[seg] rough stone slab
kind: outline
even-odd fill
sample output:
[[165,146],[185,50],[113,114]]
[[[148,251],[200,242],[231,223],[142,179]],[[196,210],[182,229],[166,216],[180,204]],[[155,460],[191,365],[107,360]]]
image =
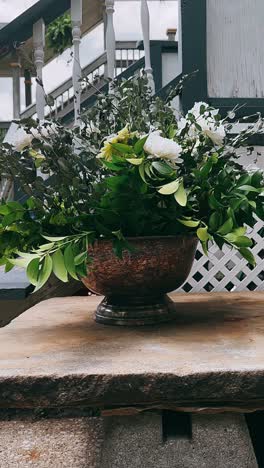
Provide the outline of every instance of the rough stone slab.
[[103,446],[101,468],[205,468],[257,468],[257,464],[246,424],[243,416],[230,414],[222,415],[192,415],[192,437],[171,438],[164,443],[162,437],[161,417],[157,415],[147,414],[131,417],[113,417],[106,421],[105,441]]
[[81,405],[106,407],[128,405],[150,405],[159,403],[165,407],[176,402],[177,406],[214,405],[235,406],[264,405],[264,294],[260,292],[248,293],[174,294],[173,298],[178,315],[174,322],[155,327],[131,328],[110,327],[96,324],[93,319],[93,313],[101,298],[95,297],[76,297],[51,299],[33,307],[0,331],[0,406],[4,408],[43,407]]
[[50,467],[59,468],[100,468],[101,448],[103,440],[103,424],[101,418],[67,418],[63,419],[54,419],[26,421],[17,420],[9,421],[0,421],[0,468],[28,468],[33,466],[37,468],[46,468]]

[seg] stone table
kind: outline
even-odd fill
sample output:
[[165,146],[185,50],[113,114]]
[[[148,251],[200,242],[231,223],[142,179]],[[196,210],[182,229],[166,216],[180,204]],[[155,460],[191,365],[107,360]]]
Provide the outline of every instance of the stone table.
[[0,432],[1,436],[0,467],[24,467],[33,465],[38,467],[99,468],[176,467],[255,468],[257,464],[242,413],[264,408],[264,316],[263,311],[264,293],[172,294],[178,316],[173,322],[155,327],[129,328],[112,327],[96,324],[93,319],[93,313],[101,297],[76,297],[51,299],[33,307],[0,331],[0,402],[1,412]]

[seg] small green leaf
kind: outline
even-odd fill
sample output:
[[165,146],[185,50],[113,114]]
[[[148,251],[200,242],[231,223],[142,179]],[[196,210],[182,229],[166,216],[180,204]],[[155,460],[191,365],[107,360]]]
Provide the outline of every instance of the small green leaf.
[[205,242],[207,242],[211,237],[208,233],[208,227],[205,227],[197,229],[197,235],[200,241]]
[[87,276],[87,264],[85,263],[81,263],[80,265],[76,265],[76,273],[80,276],[78,277],[83,277]]
[[202,178],[206,178],[208,176],[212,169],[213,164],[213,160],[209,159],[200,170],[200,175]]
[[224,236],[232,231],[233,225],[233,220],[232,218],[228,218],[228,220],[218,229],[217,233],[220,235]]
[[248,201],[248,202],[251,207],[252,207],[255,211],[257,206],[255,201],[251,200]]
[[141,164],[139,167],[139,172],[140,176],[144,183],[145,181],[146,185],[147,183],[145,176],[145,168],[144,164]]
[[243,257],[247,260],[247,262],[253,266],[256,266],[256,262],[254,256],[251,251],[250,251],[246,248],[240,248],[239,251]]
[[50,249],[54,246],[54,242],[52,242],[50,243],[44,244],[38,247],[38,250],[41,251],[45,251]]
[[243,197],[239,198],[238,198],[230,200],[230,205],[234,212],[235,211],[236,211],[245,200],[247,200],[246,197],[241,196]]
[[0,208],[0,215],[4,215],[4,216],[10,213],[10,211],[7,205],[1,205]]
[[224,236],[225,240],[231,243],[234,243],[236,241],[237,237],[237,235],[232,232],[230,233],[229,233]]
[[87,251],[85,251],[79,254],[74,258],[74,262],[77,267],[79,265],[86,261],[87,257]]
[[233,243],[235,245],[238,247],[246,247],[244,248],[252,247],[253,243],[251,239],[246,236],[238,236]]
[[6,203],[8,204],[7,205],[10,210],[15,211],[25,211],[25,209],[19,202],[15,201],[10,201]]
[[263,178],[263,172],[261,171],[256,171],[251,177],[251,184],[254,186],[260,186],[261,182],[262,184]]
[[60,249],[59,248],[52,256],[53,271],[55,275],[55,276],[63,282],[67,282],[68,280],[68,276],[67,271],[65,266],[64,257]]
[[111,146],[116,150],[124,154],[130,153],[134,153],[134,148],[131,146],[121,143],[111,143]]
[[77,280],[78,280],[78,275],[77,277],[76,272],[74,260],[74,255],[73,250],[71,244],[69,244],[65,249],[64,254],[64,258],[65,266],[67,270],[71,277]]
[[177,178],[176,180],[165,185],[161,187],[158,191],[161,194],[166,195],[170,195],[174,193],[178,190],[180,183],[180,182]]
[[200,221],[191,220],[183,219],[177,219],[179,222],[187,227],[191,227],[194,228],[199,226],[200,222]]
[[67,237],[68,236],[58,237],[54,237],[50,236],[42,235],[42,237],[49,241],[54,242],[60,241],[66,239]]
[[49,278],[52,272],[52,260],[50,256],[48,255],[46,255],[44,260],[41,264],[38,280],[37,284],[34,290],[34,292],[38,291],[47,281]]
[[4,216],[4,217],[2,221],[2,226],[5,227],[9,226],[14,223],[14,222],[19,220],[23,218],[24,212],[22,211],[14,211]]
[[27,258],[23,258],[19,257],[20,258],[11,258],[7,260],[13,265],[16,266],[23,268],[27,268],[28,264],[30,263],[31,259]]
[[38,282],[39,270],[39,265],[40,259],[38,258],[33,258],[35,259],[31,260],[27,267],[26,273],[28,278],[29,282],[35,286],[36,286]]
[[208,201],[209,205],[211,209],[218,210],[218,209],[223,207],[223,206],[216,198],[213,193],[210,193],[210,195]]
[[238,179],[237,184],[239,186],[249,185],[251,182],[251,176],[249,174],[245,174],[243,175]]
[[175,136],[177,132],[177,130],[172,124],[169,129],[169,139],[173,139]]
[[208,241],[201,241],[202,248],[205,255],[208,256]]
[[15,265],[13,265],[10,261],[6,260],[5,265],[5,273],[7,273],[13,269]]
[[142,151],[145,143],[148,137],[148,135],[146,135],[146,136],[139,140],[138,140],[134,146],[134,151],[136,154],[140,154]]
[[39,258],[39,254],[28,253],[26,252],[17,251],[17,254],[21,257],[26,259],[30,259],[28,260],[30,261],[35,258]]
[[215,232],[219,226],[219,225],[221,222],[221,214],[217,212],[213,212],[210,217],[209,220],[209,226],[210,230]]
[[122,165],[119,165],[115,163],[104,160],[101,160],[104,166],[113,171],[119,172],[123,170],[123,169]]
[[237,236],[244,236],[247,230],[247,228],[245,227],[240,227],[235,229],[231,232],[233,233]]
[[240,186],[236,189],[243,191],[250,192],[254,192],[258,193],[262,190],[249,185],[243,185],[241,186]]
[[175,198],[177,202],[180,206],[186,206],[187,202],[187,194],[184,187],[183,183],[182,181],[177,191],[174,195]]
[[128,162],[134,165],[138,166],[142,164],[143,158],[138,158],[140,159],[134,158],[125,159],[128,161]]
[[154,161],[152,164],[152,167],[160,174],[166,176],[171,175],[173,172],[173,170],[167,163],[158,161]]

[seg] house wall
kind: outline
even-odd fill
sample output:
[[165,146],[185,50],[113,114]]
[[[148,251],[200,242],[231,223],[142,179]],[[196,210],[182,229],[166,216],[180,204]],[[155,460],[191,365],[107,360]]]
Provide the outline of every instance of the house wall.
[[163,53],[162,56],[162,84],[163,88],[165,86],[177,76],[181,73],[178,56],[178,53]]
[[206,4],[207,8],[207,55],[208,77],[208,95],[211,97],[241,97],[260,98],[264,97],[264,69],[263,36],[264,0],[207,0]]

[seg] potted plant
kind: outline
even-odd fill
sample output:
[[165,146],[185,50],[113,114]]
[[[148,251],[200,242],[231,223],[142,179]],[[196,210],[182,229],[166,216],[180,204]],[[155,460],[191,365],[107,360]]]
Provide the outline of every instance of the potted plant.
[[168,320],[173,317],[172,307],[166,293],[180,287],[190,272],[198,240],[207,256],[209,242],[215,242],[221,249],[224,243],[237,250],[253,266],[254,258],[250,250],[253,241],[247,236],[247,229],[254,226],[257,216],[263,219],[263,173],[258,170],[247,170],[238,163],[236,151],[255,133],[262,131],[262,119],[235,135],[230,133],[230,123],[220,117],[217,110],[204,103],[196,103],[186,116],[177,118],[170,104],[173,94],[165,101],[150,94],[146,76],[117,83],[114,94],[106,96],[99,94],[96,105],[83,115],[81,128],[69,129],[58,123],[46,122],[40,126],[37,122],[22,122],[24,133],[14,145],[1,144],[0,168],[3,175],[15,179],[27,197],[22,201],[3,202],[0,206],[0,261],[8,272],[15,264],[25,267],[29,279],[36,289],[42,288],[52,272],[65,283],[69,277],[82,281],[90,290],[107,296],[96,311],[96,321],[112,324],[148,324]]
[[64,50],[72,45],[72,25],[71,18],[70,14],[66,13],[65,14],[56,19],[48,26],[46,35],[47,47],[53,50],[54,53],[59,54],[63,54]]

